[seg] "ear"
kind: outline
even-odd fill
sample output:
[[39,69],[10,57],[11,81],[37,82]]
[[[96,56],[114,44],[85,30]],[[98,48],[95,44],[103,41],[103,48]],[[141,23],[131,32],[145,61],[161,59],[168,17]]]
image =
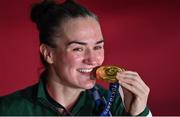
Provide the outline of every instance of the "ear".
[[40,52],[44,58],[44,59],[47,63],[52,64],[53,62],[53,52],[52,47],[51,49],[48,45],[44,44],[41,44],[40,47]]

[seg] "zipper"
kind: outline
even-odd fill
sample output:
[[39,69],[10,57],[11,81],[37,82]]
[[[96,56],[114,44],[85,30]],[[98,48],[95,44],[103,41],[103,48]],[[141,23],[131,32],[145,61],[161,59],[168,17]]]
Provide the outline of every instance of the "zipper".
[[56,108],[56,107],[44,99],[42,98],[40,98],[38,99],[40,103],[54,111],[56,114],[60,116],[61,115],[62,117],[62,115]]

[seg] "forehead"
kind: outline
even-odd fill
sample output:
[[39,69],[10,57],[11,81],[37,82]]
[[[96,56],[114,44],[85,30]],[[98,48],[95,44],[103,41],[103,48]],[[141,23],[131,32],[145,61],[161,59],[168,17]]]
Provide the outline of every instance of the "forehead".
[[73,18],[66,21],[61,25],[61,30],[63,34],[61,41],[66,42],[77,41],[89,43],[96,43],[98,41],[103,40],[103,38],[100,26],[98,21],[95,19],[91,17],[80,17],[76,18]]

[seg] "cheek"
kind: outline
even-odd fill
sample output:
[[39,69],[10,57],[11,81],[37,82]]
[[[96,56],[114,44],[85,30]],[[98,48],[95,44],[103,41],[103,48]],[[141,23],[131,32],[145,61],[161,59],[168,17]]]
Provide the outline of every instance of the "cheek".
[[104,52],[101,52],[96,55],[97,57],[98,63],[101,65],[103,63],[104,59]]
[[81,61],[82,57],[83,56],[73,54],[69,54],[65,60],[67,63],[75,65],[73,64],[75,64]]
[[102,64],[104,60],[104,56],[100,56],[99,58],[98,56],[98,63],[101,64]]

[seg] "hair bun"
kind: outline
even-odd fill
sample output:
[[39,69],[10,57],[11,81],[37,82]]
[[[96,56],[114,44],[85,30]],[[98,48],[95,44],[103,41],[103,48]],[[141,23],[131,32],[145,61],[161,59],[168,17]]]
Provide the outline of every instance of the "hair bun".
[[44,0],[43,2],[39,3],[33,5],[31,11],[31,15],[30,16],[32,21],[36,23],[37,25],[42,21],[43,23],[43,20],[47,20],[45,19],[49,16],[47,16],[52,9],[56,9],[57,3],[52,0]]

